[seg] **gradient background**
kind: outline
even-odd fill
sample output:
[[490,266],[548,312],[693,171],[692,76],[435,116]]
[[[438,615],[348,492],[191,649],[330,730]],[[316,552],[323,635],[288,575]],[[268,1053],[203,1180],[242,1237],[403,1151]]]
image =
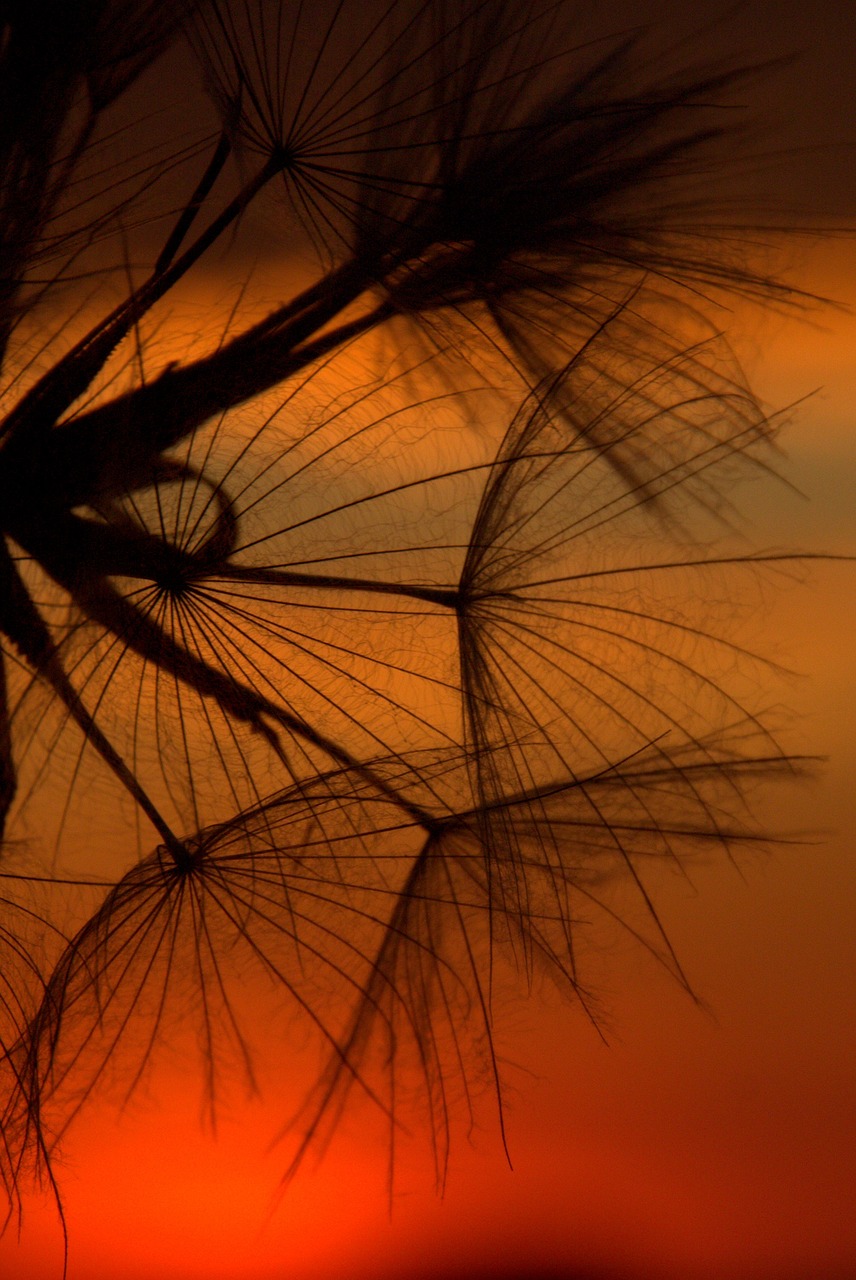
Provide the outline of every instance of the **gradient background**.
[[[294,1098],[291,1065],[271,1057],[266,1103],[230,1100],[216,1140],[200,1126],[198,1086],[191,1070],[163,1070],[122,1119],[94,1109],[74,1127],[60,1167],[71,1239],[69,1280],[232,1280],[499,1277],[521,1274],[630,1280],[852,1280],[856,1275],[856,836],[856,567],[829,563],[798,574],[768,612],[766,645],[801,674],[774,692],[800,715],[791,741],[831,758],[817,780],[768,792],[763,811],[774,828],[811,838],[742,859],[739,872],[723,862],[696,869],[692,887],[664,881],[656,901],[679,957],[708,1010],[698,1009],[635,950],[613,956],[602,1000],[608,1014],[608,1047],[579,1015],[548,996],[504,1010],[500,1050],[512,1066],[506,1125],[514,1172],[509,1169],[486,1104],[484,1131],[457,1135],[445,1197],[437,1200],[417,1150],[402,1161],[391,1218],[387,1209],[384,1135],[368,1113],[355,1112],[325,1161],[275,1200],[284,1151],[267,1147]],[[748,371],[763,399],[781,407],[823,388],[794,412],[781,469],[805,496],[771,482],[745,490],[749,538],[756,547],[856,551],[856,315],[844,310],[787,319],[745,311],[730,318]],[[796,209],[856,226],[856,109],[850,99],[856,16],[843,2],[803,13],[795,0],[742,5],[733,21],[754,52],[812,45],[802,60],[783,69],[765,105],[791,122],[777,137],[781,146],[803,148],[782,164],[782,184]],[[33,1194],[19,1241],[12,1230],[0,1244],[0,1277],[41,1280],[61,1274],[62,1239],[55,1215]],[[844,237],[805,249],[794,269],[808,288],[856,304],[856,241]],[[640,7],[614,5],[616,30]],[[663,4],[646,10],[669,17]]]

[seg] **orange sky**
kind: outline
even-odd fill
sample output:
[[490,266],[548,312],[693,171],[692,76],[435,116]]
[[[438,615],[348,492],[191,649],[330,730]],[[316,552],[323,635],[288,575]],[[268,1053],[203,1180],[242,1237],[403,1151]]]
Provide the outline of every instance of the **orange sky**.
[[[545,1275],[619,1277],[623,1280],[846,1280],[856,1274],[856,1127],[854,973],[856,711],[854,707],[854,569],[829,564],[778,599],[768,620],[769,638],[800,673],[786,695],[803,717],[797,739],[832,758],[819,782],[781,788],[767,800],[770,823],[784,830],[818,833],[814,842],[744,859],[740,871],[720,863],[694,872],[694,886],[664,881],[657,902],[682,963],[710,1012],[701,1011],[633,951],[612,956],[603,997],[610,1043],[605,1047],[582,1017],[553,1000],[508,1007],[501,1050],[512,1062],[507,1127],[514,1172],[509,1171],[487,1112],[484,1132],[457,1137],[444,1201],[436,1200],[420,1160],[403,1161],[391,1220],[386,1209],[383,1134],[358,1111],[319,1170],[306,1172],[274,1207],[283,1149],[265,1150],[293,1100],[294,1084],[286,1062],[273,1096],[253,1105],[231,1100],[216,1143],[200,1129],[194,1076],[163,1071],[121,1121],[96,1107],[70,1135],[61,1166],[71,1240],[69,1280],[259,1280],[287,1275],[291,1280],[502,1277],[541,1265]],[[814,502],[772,484],[746,490],[754,544],[836,550],[856,548],[856,445],[851,419],[856,393],[856,316],[829,313],[805,321],[747,318],[743,351],[761,393],[773,403],[789,403],[822,384],[826,389],[797,412],[782,469]],[[59,1274],[62,1241],[55,1217],[32,1197],[20,1242],[10,1232],[0,1244],[0,1276],[45,1280]],[[843,242],[814,252],[804,268],[814,288],[856,299],[856,248]]]
[[[281,1197],[277,1194],[287,1148],[269,1145],[298,1098],[298,1058],[267,1061],[261,1100],[228,1099],[215,1139],[200,1122],[199,1082],[192,1068],[166,1064],[120,1119],[107,1106],[88,1110],[68,1136],[59,1166],[70,1238],[68,1280],[458,1280],[508,1280],[517,1275],[568,1280],[853,1280],[856,1275],[856,835],[856,564],[819,564],[776,598],[767,616],[765,643],[799,675],[769,694],[799,713],[790,741],[830,760],[815,781],[776,786],[763,803],[770,826],[808,839],[695,869],[692,884],[664,877],[655,900],[680,961],[706,1008],[698,1007],[635,949],[620,949],[600,967],[607,1045],[577,1011],[549,995],[509,1003],[501,1016],[499,1050],[508,1065],[506,1125],[513,1172],[503,1152],[488,1096],[474,1134],[456,1133],[445,1196],[436,1197],[422,1147],[404,1147],[390,1215],[386,1199],[386,1134],[368,1109],[353,1112],[320,1167],[309,1166]],[[748,313],[733,317],[746,370],[765,401],[781,407],[818,393],[797,408],[782,444],[781,470],[802,494],[772,482],[747,486],[741,496],[752,547],[856,552],[856,241],[840,239],[806,252],[799,269],[807,287],[851,304],[855,311],[815,311],[801,320]],[[830,0],[831,33],[820,58],[782,74],[781,100],[793,92],[808,99],[788,138],[809,148],[796,162],[795,205],[812,207],[814,178],[822,169],[822,207],[853,221],[856,168],[817,142],[823,118],[852,96],[852,30],[856,8]],[[0,1238],[0,1280],[60,1280],[63,1239],[53,1206],[34,1192],[26,1198],[23,1229]],[[818,9],[802,0],[756,0],[737,9],[747,48],[796,47],[813,39]],[[651,0],[651,10],[669,13],[673,0]]]

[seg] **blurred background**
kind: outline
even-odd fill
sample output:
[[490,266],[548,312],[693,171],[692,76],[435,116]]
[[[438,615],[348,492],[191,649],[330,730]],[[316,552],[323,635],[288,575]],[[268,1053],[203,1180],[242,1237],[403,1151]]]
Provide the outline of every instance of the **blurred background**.
[[[295,1099],[293,1064],[272,1052],[262,1100],[229,1099],[216,1136],[201,1125],[197,1080],[176,1054],[122,1117],[94,1108],[72,1129],[60,1165],[71,1244],[68,1280],[264,1280],[501,1278],[527,1275],[574,1280],[851,1280],[856,1274],[856,1030],[853,1014],[856,991],[856,566],[818,562],[779,578],[766,604],[764,647],[795,673],[769,693],[797,713],[789,741],[827,759],[814,778],[765,791],[760,810],[771,828],[793,838],[730,864],[721,859],[693,870],[692,883],[663,879],[656,904],[702,1008],[631,948],[609,958],[610,986],[600,990],[606,1044],[580,1014],[544,991],[527,1003],[508,996],[499,1043],[509,1085],[505,1154],[487,1096],[480,1130],[456,1136],[444,1198],[436,1197],[417,1148],[402,1153],[391,1203],[387,1195],[386,1135],[370,1114],[355,1109],[326,1159],[278,1195],[284,1148],[269,1145]],[[741,310],[726,320],[753,386],[767,404],[792,410],[779,467],[789,484],[757,480],[743,495],[748,544],[766,549],[856,553],[856,239],[833,233],[823,242],[804,241],[788,251],[799,283],[844,305],[794,318]],[[738,5],[726,27],[712,21],[723,9],[711,5],[710,49],[744,43],[749,57],[804,50],[769,83],[761,106],[781,154],[781,189],[799,215],[856,228],[856,112],[851,98],[856,12],[840,2],[804,7],[793,0]],[[0,1275],[40,1280],[62,1274],[62,1233],[50,1204],[33,1193],[19,1238],[12,1226],[0,1245]],[[691,24],[674,6],[648,4],[644,14],[672,26],[675,41],[704,24],[696,7]],[[639,21],[640,5],[610,5],[615,31]]]

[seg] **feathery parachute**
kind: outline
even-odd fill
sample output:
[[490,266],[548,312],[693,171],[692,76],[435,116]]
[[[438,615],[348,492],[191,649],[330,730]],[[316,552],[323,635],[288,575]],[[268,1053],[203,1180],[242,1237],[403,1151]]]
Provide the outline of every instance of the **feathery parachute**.
[[[502,1094],[491,1038],[497,972],[550,973],[596,1017],[579,941],[598,919],[627,930],[688,987],[655,910],[656,867],[757,837],[745,799],[754,778],[792,767],[757,704],[757,662],[732,633],[734,555],[710,544],[734,474],[764,463],[772,431],[715,321],[717,302],[740,296],[787,302],[794,295],[753,267],[744,230],[710,194],[735,134],[727,108],[757,68],[658,64],[638,38],[588,38],[570,0],[391,0],[306,6],[242,0],[159,5],[133,0],[32,1],[0,17],[0,711],[2,1170],[12,1209],[81,1106],[104,1090],[131,1093],[179,1021],[195,1017],[209,1102],[236,1061],[253,1080],[253,1007],[241,995],[254,978],[321,1040],[328,1062],[297,1115],[295,1161],[330,1132],[352,1090],[363,1091],[396,1127],[403,1098],[424,1110],[442,1182],[455,1106],[485,1074]],[[241,273],[259,237],[302,285],[261,312],[248,284],[220,328],[189,335],[187,300],[234,260]],[[167,108],[139,120],[139,105],[183,69],[182,133]]]

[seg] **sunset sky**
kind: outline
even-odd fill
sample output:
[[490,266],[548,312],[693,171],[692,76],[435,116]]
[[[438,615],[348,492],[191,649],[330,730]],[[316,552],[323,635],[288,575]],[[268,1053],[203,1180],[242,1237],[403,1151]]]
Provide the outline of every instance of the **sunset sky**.
[[[510,995],[500,1021],[499,1052],[507,1064],[506,1159],[489,1095],[482,1100],[479,1131],[456,1134],[444,1197],[435,1196],[423,1147],[404,1142],[389,1212],[385,1133],[369,1110],[352,1112],[325,1159],[280,1193],[284,1147],[271,1143],[299,1098],[290,1049],[272,1046],[263,1066],[263,1099],[228,1098],[216,1138],[200,1122],[199,1083],[178,1050],[119,1120],[110,1108],[91,1107],[72,1128],[59,1165],[70,1237],[69,1280],[504,1280],[517,1275],[569,1280],[850,1280],[856,1277],[856,928],[856,565],[818,562],[779,579],[767,602],[761,648],[794,673],[770,682],[769,703],[795,712],[787,740],[808,754],[829,757],[810,780],[774,784],[759,804],[768,826],[789,838],[766,849],[694,866],[690,881],[663,875],[656,905],[700,1003],[693,1001],[629,944],[600,966],[604,1042],[583,1015],[546,989],[527,1001]],[[766,405],[788,410],[777,466],[786,483],[766,478],[740,490],[748,547],[847,554],[856,552],[856,237],[834,234],[819,244],[807,238],[788,251],[791,279],[843,305],[774,316],[742,305],[726,322],[750,380]],[[753,54],[808,47],[803,59],[783,69],[764,106],[793,122],[777,136],[797,153],[782,162],[795,209],[834,225],[856,227],[856,107],[851,97],[856,11],[843,2],[811,7],[793,0],[748,0],[733,20]],[[62,1273],[62,1234],[51,1204],[31,1195],[19,1239],[12,1225],[0,1244],[0,1277],[51,1280]],[[640,7],[628,1],[614,7],[616,30]],[[648,4],[648,11],[668,19],[684,7]]]

